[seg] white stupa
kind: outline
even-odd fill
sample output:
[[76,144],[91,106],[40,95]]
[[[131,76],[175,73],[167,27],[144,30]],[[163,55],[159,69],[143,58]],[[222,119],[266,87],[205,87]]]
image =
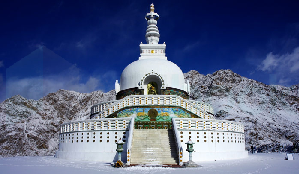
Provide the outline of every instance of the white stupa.
[[116,81],[115,88],[117,95],[117,100],[98,104],[91,107],[91,112],[90,119],[83,121],[65,123],[61,126],[59,148],[55,157],[76,160],[86,160],[112,162],[117,160],[116,149],[116,142],[121,138],[124,143],[124,150],[122,153],[122,161],[129,165],[138,164],[162,164],[181,165],[189,160],[185,143],[191,140],[194,144],[193,161],[221,160],[243,158],[247,156],[245,148],[244,125],[235,122],[215,119],[213,114],[213,110],[210,105],[197,101],[189,100],[189,93],[190,91],[189,82],[184,80],[183,72],[177,65],[167,59],[165,55],[166,43],[159,44],[159,40],[160,34],[157,26],[158,14],[154,12],[154,5],[151,3],[150,12],[145,17],[148,26],[145,37],[148,44],[140,44],[140,56],[138,60],[133,62],[126,67],[123,71],[120,78],[120,82]]

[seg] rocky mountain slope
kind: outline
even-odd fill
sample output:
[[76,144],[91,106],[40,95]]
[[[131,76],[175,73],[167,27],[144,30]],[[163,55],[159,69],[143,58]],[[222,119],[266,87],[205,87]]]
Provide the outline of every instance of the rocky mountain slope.
[[54,93],[51,93],[39,100],[29,100],[18,95],[8,99],[0,104],[0,135],[1,133],[0,142],[0,156],[19,156],[23,155],[27,156],[44,155],[53,155],[57,149],[58,145],[58,135],[59,127],[63,122],[67,122],[73,120],[84,120],[90,115],[90,106],[94,103],[107,101],[115,99],[114,91],[104,93],[100,91],[96,91],[91,93],[80,93],[72,91],[60,90]]
[[200,100],[209,103],[213,106],[216,118],[221,119],[235,120],[244,124],[245,130],[246,144],[247,148],[252,145],[260,151],[277,151],[283,147],[286,148],[291,145],[298,146],[299,136],[299,85],[289,87],[266,85],[257,81],[243,77],[229,70],[220,70],[205,76],[193,70],[185,74],[185,78],[190,81],[191,89],[191,97],[196,100]]
[[[191,85],[191,97],[196,100],[200,100],[209,103],[213,106],[217,118],[239,121],[245,125],[247,148],[252,145],[262,151],[277,150],[282,146],[286,147],[298,143],[299,139],[299,84],[291,87],[275,86],[269,86],[259,82],[241,76],[229,70],[220,70],[212,74],[203,75],[193,70],[185,74],[185,78],[189,80]],[[115,99],[115,92],[111,91],[107,93],[97,91],[90,93],[80,93],[72,91],[60,90],[54,93],[51,93],[39,100],[30,100],[26,99],[21,96],[15,96],[6,100],[0,104],[0,155],[5,156],[28,155],[26,156],[45,155],[53,155],[57,149],[58,139],[58,131],[61,123],[73,120],[84,120],[89,116],[90,106],[95,103],[102,102]]]

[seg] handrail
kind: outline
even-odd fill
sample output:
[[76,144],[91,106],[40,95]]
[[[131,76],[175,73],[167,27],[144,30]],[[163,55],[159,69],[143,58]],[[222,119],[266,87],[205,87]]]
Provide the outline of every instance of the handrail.
[[179,136],[179,134],[176,123],[175,124],[175,120],[176,119],[172,118],[173,130],[175,135],[177,150],[179,162],[180,167],[181,166],[183,165],[183,160],[182,162],[183,156],[183,154],[184,153],[180,154],[180,149],[182,148]]
[[[126,117],[128,118],[109,118],[97,119],[93,119],[82,121],[76,121],[65,123],[63,123],[60,127],[60,133],[64,133],[86,131],[108,130],[126,130],[128,125],[130,124],[129,121],[131,118]],[[126,122],[122,122],[125,121],[126,119]],[[109,125],[112,124],[112,126]]]
[[[207,119],[193,118],[172,118],[172,120],[176,120],[182,122],[175,126],[180,128],[177,129],[182,130],[202,130],[221,131],[231,131],[235,132],[244,133],[244,124],[226,120]],[[174,122],[172,123],[176,123],[176,124],[178,123]]]
[[[199,113],[205,113],[211,117],[209,118],[213,118],[213,113],[212,115],[213,110],[210,105],[204,103],[199,101],[189,100],[183,98],[179,96],[173,95],[131,95],[119,100],[111,102],[107,102],[107,104],[105,107],[106,102],[98,105],[93,105],[92,109],[94,108],[98,106],[100,108],[101,105],[105,106],[104,110],[96,112],[92,110],[91,112],[91,118],[93,118],[92,115],[97,114],[101,117],[99,118],[104,118],[109,115],[109,111],[113,110],[113,112],[117,111],[125,107],[132,106],[154,105],[157,105],[157,104],[154,104],[150,103],[155,101],[153,100],[158,100],[158,104],[159,105],[163,105],[178,106],[183,108],[187,110],[192,113],[199,115]],[[167,102],[165,102],[167,98],[171,99],[168,104],[164,104]],[[138,103],[132,102],[134,98],[140,102],[137,102]],[[146,103],[140,103],[141,101],[145,101],[143,100],[147,99]],[[147,102],[150,97],[151,101],[152,102]],[[204,106],[204,108],[201,107]]]
[[131,160],[130,156],[131,158],[131,149],[133,137],[134,123],[134,119],[135,117],[133,116],[130,123],[129,130],[129,134],[127,148],[127,165],[130,165]]
[[134,123],[134,117],[132,117],[129,129],[128,145],[127,148],[130,149],[131,149],[132,141],[133,137]]

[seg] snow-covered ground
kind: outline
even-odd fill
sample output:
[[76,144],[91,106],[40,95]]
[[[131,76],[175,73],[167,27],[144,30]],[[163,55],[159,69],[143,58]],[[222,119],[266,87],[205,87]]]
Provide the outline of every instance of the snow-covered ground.
[[112,168],[109,163],[91,162],[84,161],[84,162],[64,160],[55,158],[50,156],[42,157],[14,157],[0,158],[0,174],[10,174],[14,173],[27,174],[79,174],[85,173],[92,174],[102,174],[107,173],[112,174],[116,173],[121,174],[125,173],[136,174],[142,173],[143,174],[152,173],[150,174],[159,173],[178,173],[191,174],[195,173],[208,174],[212,173],[231,174],[251,174],[255,173],[272,174],[292,174],[299,173],[299,154],[294,154],[294,160],[290,161],[284,160],[285,154],[283,153],[263,153],[250,155],[249,154],[248,158],[235,160],[204,162],[197,163],[203,167],[193,168],[173,168],[151,167],[139,167],[117,168]]

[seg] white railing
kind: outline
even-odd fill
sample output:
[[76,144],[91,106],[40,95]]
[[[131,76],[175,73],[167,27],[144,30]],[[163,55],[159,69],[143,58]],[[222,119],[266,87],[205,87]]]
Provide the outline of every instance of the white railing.
[[228,131],[244,133],[244,128],[243,124],[230,121],[222,120],[207,119],[187,118],[172,118],[173,122],[173,126],[180,130],[204,130],[223,131]]
[[130,165],[131,159],[131,149],[133,137],[134,123],[134,116],[131,120],[129,128],[129,135],[128,139],[127,152],[127,164]]
[[181,151],[182,148],[179,136],[179,134],[178,130],[177,125],[174,118],[172,118],[172,122],[173,128],[174,133],[176,142],[177,150],[179,162],[179,165],[182,166],[183,164],[183,153]]
[[126,130],[131,119],[132,118],[104,118],[106,119],[89,120],[73,122],[65,123],[61,125],[60,129],[60,133],[74,132],[81,131],[103,130]]
[[94,119],[104,118],[117,111],[125,107],[136,106],[158,105],[177,106],[181,107],[194,114],[195,114],[204,119],[212,119],[214,118],[213,114],[213,110],[211,106],[202,102],[198,101],[191,100],[185,99],[179,96],[173,95],[132,95],[124,98],[120,100],[113,101],[92,106],[91,111],[91,118]]

